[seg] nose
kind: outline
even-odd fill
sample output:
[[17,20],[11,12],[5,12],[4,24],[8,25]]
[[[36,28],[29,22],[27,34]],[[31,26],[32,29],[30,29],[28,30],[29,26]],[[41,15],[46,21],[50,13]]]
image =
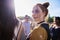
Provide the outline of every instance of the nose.
[[33,13],[32,15],[33,17],[37,17],[37,14]]

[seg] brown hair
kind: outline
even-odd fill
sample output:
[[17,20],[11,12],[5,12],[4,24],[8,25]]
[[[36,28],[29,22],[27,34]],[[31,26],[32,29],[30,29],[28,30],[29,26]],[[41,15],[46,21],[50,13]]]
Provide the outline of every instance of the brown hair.
[[48,7],[49,6],[49,2],[47,2],[42,4],[38,3],[37,6],[38,6],[42,9],[43,13],[44,11],[46,15],[44,16],[47,16],[48,12],[47,6]]
[[55,21],[57,26],[60,26],[60,17],[55,17]]

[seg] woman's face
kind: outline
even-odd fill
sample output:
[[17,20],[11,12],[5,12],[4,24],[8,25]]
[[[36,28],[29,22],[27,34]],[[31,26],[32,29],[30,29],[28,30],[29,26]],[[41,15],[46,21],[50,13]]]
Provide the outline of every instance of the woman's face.
[[45,13],[43,12],[39,6],[35,6],[32,11],[32,15],[35,21],[39,21],[43,19],[45,17]]

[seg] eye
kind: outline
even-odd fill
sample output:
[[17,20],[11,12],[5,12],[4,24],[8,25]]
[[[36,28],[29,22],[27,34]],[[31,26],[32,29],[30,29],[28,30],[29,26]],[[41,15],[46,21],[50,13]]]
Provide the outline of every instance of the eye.
[[39,13],[39,9],[38,11],[36,8],[35,13]]
[[33,10],[32,13],[39,13],[41,11],[37,10]]

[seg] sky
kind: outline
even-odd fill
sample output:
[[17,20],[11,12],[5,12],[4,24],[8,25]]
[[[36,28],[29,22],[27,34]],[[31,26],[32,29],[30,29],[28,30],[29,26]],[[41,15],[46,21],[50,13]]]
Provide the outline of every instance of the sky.
[[14,0],[15,8],[15,12],[17,17],[22,16],[28,15],[32,17],[32,10],[33,6],[37,4],[38,3],[40,3],[49,2],[50,4],[48,8],[50,16],[60,16],[60,0]]

